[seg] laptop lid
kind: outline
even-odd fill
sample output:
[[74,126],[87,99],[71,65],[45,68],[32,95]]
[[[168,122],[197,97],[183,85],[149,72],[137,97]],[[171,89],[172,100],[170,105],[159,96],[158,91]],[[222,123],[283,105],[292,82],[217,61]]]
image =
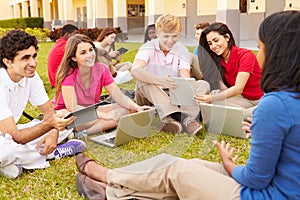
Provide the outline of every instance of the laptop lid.
[[195,105],[193,98],[194,94],[195,96],[196,84],[196,80],[193,78],[173,77],[170,78],[177,84],[177,87],[169,90],[170,99],[170,103],[173,105],[188,106],[195,106]]
[[200,103],[200,108],[203,121],[205,129],[207,132],[219,134],[223,134],[235,137],[242,138],[246,138],[246,134],[244,130],[242,128],[243,117],[242,108],[227,106],[214,104]]
[[66,118],[73,116],[75,116],[76,117],[73,122],[66,127],[68,129],[74,128],[81,125],[86,123],[97,119],[98,117],[97,113],[96,111],[98,107],[103,103],[101,102],[94,104],[79,110],[71,112],[70,114],[65,117]]
[[[136,138],[144,138],[148,136],[150,132],[151,127],[155,112],[155,108],[151,108],[151,109],[139,112],[126,115],[124,115],[120,118],[117,129],[112,133],[105,134],[94,137],[91,138],[92,141],[102,145],[105,145],[111,147],[116,147],[124,144]],[[113,139],[110,138],[115,138]]]

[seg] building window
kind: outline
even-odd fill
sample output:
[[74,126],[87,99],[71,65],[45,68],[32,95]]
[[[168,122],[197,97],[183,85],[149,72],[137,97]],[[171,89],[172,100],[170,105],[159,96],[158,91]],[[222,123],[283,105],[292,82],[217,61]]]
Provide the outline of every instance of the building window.
[[240,0],[240,13],[246,13],[247,11],[247,0]]
[[131,17],[144,16],[145,10],[145,5],[143,4],[128,4],[128,17]]

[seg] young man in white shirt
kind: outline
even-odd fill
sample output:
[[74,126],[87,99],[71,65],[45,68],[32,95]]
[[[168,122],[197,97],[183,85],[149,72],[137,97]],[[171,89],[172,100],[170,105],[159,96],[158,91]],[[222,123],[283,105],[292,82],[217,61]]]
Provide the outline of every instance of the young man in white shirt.
[[[67,125],[74,121],[73,117],[66,119],[63,118],[67,114],[67,110],[57,113],[53,110],[43,85],[42,81],[36,72],[38,43],[36,37],[19,30],[12,30],[0,39],[0,148],[0,173],[6,177],[15,178],[19,176],[22,172],[22,168],[28,169],[43,168],[50,166],[47,160],[57,157],[71,156],[84,151],[86,147],[85,143],[79,140],[73,140],[61,145],[56,145],[68,136],[65,134],[71,131],[63,131]],[[21,126],[16,125],[22,114],[29,100],[33,106],[38,106],[44,116],[44,120],[33,125]]]

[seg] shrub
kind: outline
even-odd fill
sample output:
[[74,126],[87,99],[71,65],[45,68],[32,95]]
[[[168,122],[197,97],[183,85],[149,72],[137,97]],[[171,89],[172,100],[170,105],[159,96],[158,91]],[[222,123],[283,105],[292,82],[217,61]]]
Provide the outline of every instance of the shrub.
[[[86,29],[80,28],[79,31],[80,34],[83,34],[89,36],[92,40],[96,40],[98,36],[101,32],[104,29],[102,28],[88,28]],[[50,32],[49,37],[51,40],[55,41],[59,39],[61,35],[61,28],[58,28]],[[115,28],[118,33],[122,33],[121,29],[119,28],[121,27],[117,27]]]
[[35,36],[39,41],[46,41],[48,39],[50,32],[51,31],[46,28],[26,28],[25,31],[26,32],[30,34]]
[[0,20],[0,27],[5,28],[16,28],[20,29],[31,28],[43,28],[43,18],[37,17],[30,17],[26,18],[17,18],[2,20]]

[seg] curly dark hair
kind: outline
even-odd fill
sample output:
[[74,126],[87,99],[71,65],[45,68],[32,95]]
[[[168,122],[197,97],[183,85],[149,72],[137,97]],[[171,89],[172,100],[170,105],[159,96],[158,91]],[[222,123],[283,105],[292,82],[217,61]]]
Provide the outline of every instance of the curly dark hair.
[[294,92],[300,92],[300,11],[281,11],[273,14],[269,16],[264,20],[260,26],[259,31],[259,38],[261,42],[265,45],[265,59],[263,68],[262,72],[261,83],[261,87],[264,92],[269,92],[282,90],[286,90]]
[[21,30],[15,29],[17,30],[12,30],[10,31],[4,36],[0,39],[0,68],[5,68],[6,70],[7,66],[3,63],[3,58],[7,58],[9,60],[13,61],[16,56],[18,51],[21,51],[30,48],[32,45],[37,51],[38,49],[38,42],[35,36],[29,34]]

